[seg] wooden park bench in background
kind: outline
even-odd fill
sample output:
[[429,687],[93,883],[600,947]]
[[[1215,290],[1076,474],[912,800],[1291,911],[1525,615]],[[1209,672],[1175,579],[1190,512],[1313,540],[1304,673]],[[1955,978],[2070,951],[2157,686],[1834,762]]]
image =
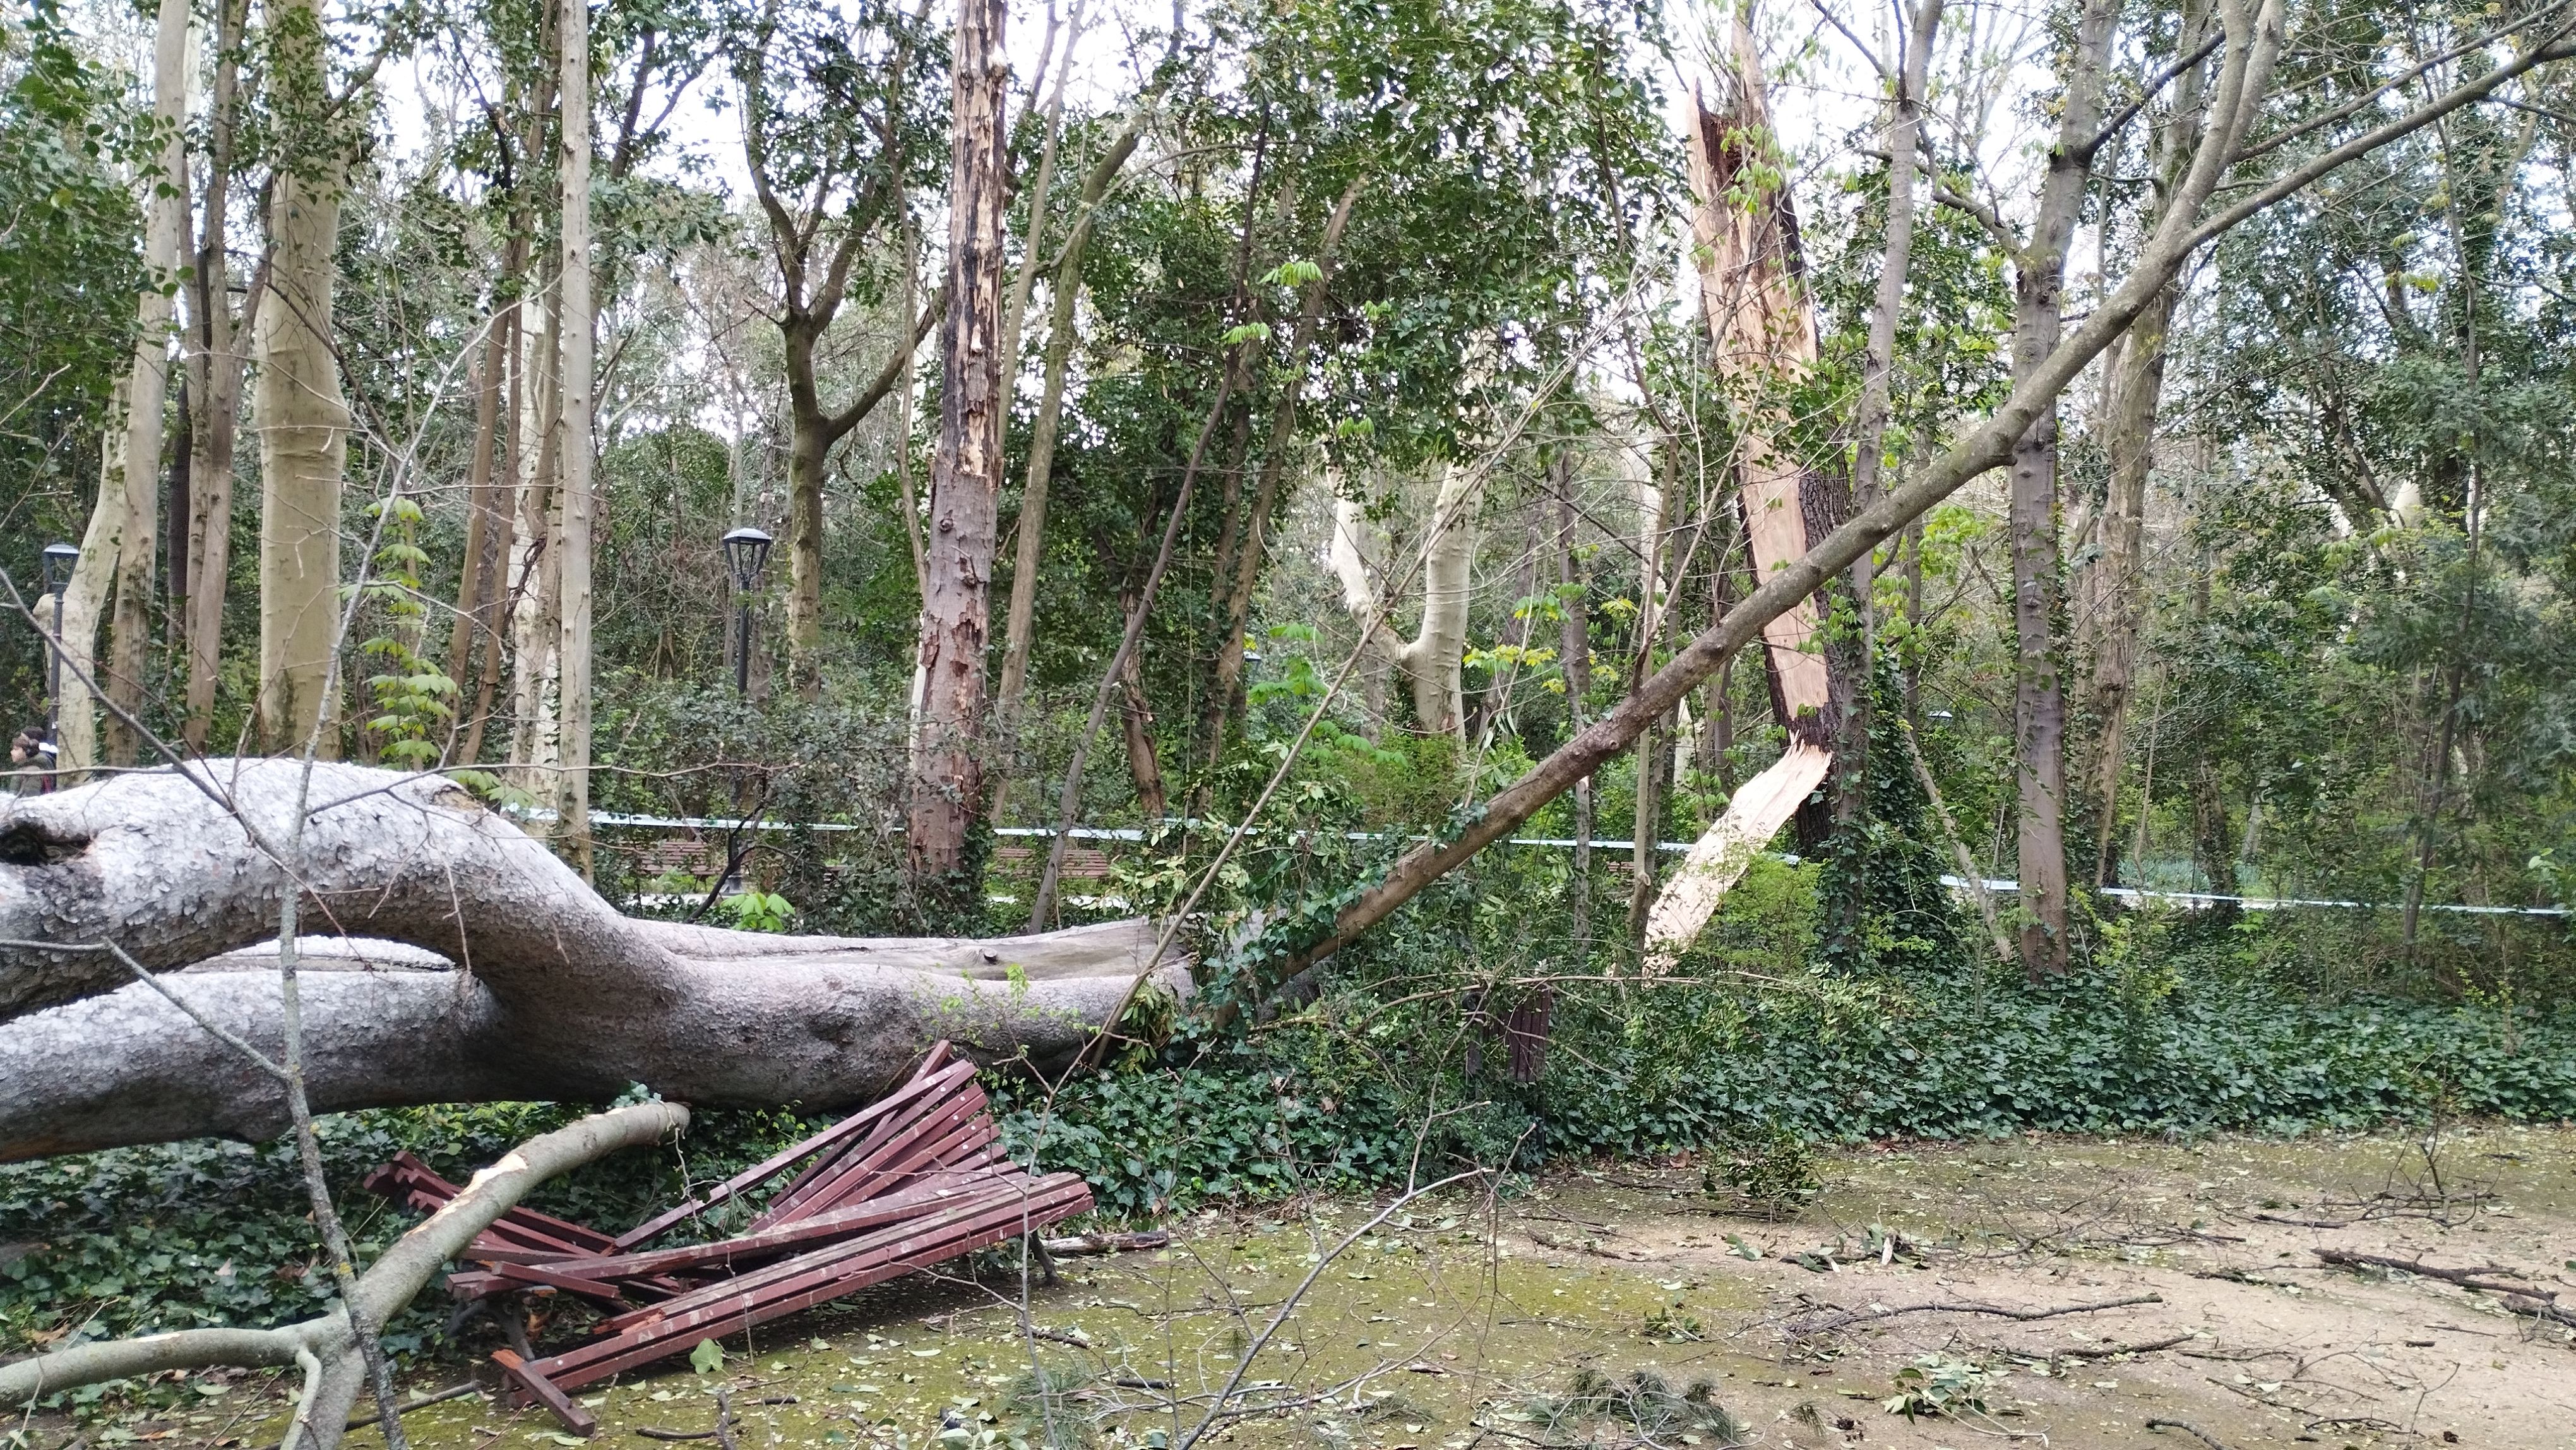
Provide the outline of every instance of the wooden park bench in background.
[[[494,1355],[520,1403],[543,1403],[576,1435],[594,1434],[598,1425],[570,1392],[625,1370],[1011,1239],[1091,1210],[1091,1192],[1078,1174],[1027,1174],[1002,1152],[974,1067],[942,1042],[894,1094],[617,1237],[525,1209],[512,1209],[475,1240],[463,1257],[478,1267],[451,1274],[450,1291],[464,1301],[531,1289],[570,1294],[608,1312],[586,1341],[531,1361],[506,1349]],[[645,1246],[699,1213],[748,1198],[803,1164],[735,1237],[660,1250]],[[461,1191],[407,1153],[368,1176],[368,1189],[432,1213]]]

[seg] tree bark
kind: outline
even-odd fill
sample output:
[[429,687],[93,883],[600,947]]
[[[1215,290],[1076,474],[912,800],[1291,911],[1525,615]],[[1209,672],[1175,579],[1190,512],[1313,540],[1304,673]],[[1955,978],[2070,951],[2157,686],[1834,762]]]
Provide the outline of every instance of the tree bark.
[[1407,681],[1419,733],[1461,735],[1464,720],[1462,666],[1467,613],[1472,594],[1473,528],[1467,517],[1483,479],[1479,469],[1442,462],[1440,485],[1424,518],[1418,572],[1422,580],[1423,611],[1413,637],[1406,641],[1387,624],[1388,609],[1359,545],[1366,518],[1360,504],[1346,497],[1336,501],[1329,561],[1343,587],[1345,607],[1366,633],[1365,645],[1401,672]]
[[[2066,716],[2059,619],[2063,569],[2059,555],[2058,416],[2053,398],[2015,445],[2009,483],[2009,532],[2013,572],[2016,655],[2017,869],[2022,920],[2017,937],[2025,970],[2034,978],[2067,970],[2069,910],[2064,824],[2066,797]],[[2081,214],[2094,154],[2090,142],[2100,122],[2104,75],[2121,0],[2085,0],[2064,65],[2058,139],[2050,154],[2029,239],[2015,255],[2014,369],[2017,382],[2038,372],[2060,343],[2067,251]]]
[[561,702],[560,771],[554,793],[559,835],[585,881],[592,876],[592,852],[588,808],[592,717],[593,538],[598,504],[593,480],[594,330],[589,193],[592,165],[588,0],[562,0],[558,31],[560,118],[560,291],[562,303],[558,461],[563,515],[560,579],[559,697]]
[[[2093,635],[2091,702],[2097,730],[2087,771],[2096,810],[2094,886],[2110,883],[2116,870],[2115,832],[2126,717],[2144,614],[2143,518],[2170,328],[2181,292],[2177,284],[2161,291],[2140,314],[2107,365],[2113,368],[2107,444],[2109,476],[2089,618]],[[2149,226],[2160,215],[2199,141],[2204,93],[2202,66],[2192,65],[2177,78],[2173,111],[2157,129],[2157,202],[2147,219]],[[2195,45],[2207,27],[2206,6],[2188,9],[2178,48]]]
[[1067,238],[1053,278],[1048,338],[1039,407],[1031,428],[1026,473],[1018,516],[1014,574],[1006,613],[1004,656],[997,693],[996,723],[1006,732],[1015,728],[1025,692],[1028,662],[1033,641],[1033,612],[1043,549],[1052,467],[1075,328],[1083,256],[1093,229],[1093,212],[1135,149],[1141,134],[1141,114],[1128,123],[1089,174],[1080,195],[1077,218]]
[[[207,118],[206,178],[193,293],[195,336],[187,367],[194,416],[190,439],[190,508],[186,519],[188,592],[175,604],[181,615],[185,668],[183,739],[192,751],[204,750],[219,673],[222,625],[229,581],[236,431],[243,371],[229,289],[229,214],[238,101],[239,59],[248,0],[217,0],[213,80]],[[252,282],[242,313],[244,324],[255,325],[257,302],[265,281],[265,267]]]
[[946,292],[951,303],[943,330],[942,427],[930,485],[927,573],[920,655],[924,684],[919,736],[913,752],[908,844],[916,880],[951,876],[965,865],[968,828],[980,805],[989,597],[1007,399],[999,375],[998,335],[1003,285],[1005,8],[1000,0],[962,0],[954,42],[951,213]]
[[[999,941],[797,938],[639,921],[618,915],[542,844],[439,777],[329,764],[317,767],[301,877],[313,919],[349,936],[398,941],[456,963],[456,970],[313,970],[300,983],[314,1110],[459,1100],[606,1099],[636,1081],[684,1101],[844,1106],[883,1090],[930,1041],[953,1036],[988,1061],[1067,1059],[1119,1005],[1153,953],[1154,926],[1140,921]],[[106,953],[66,949],[112,940],[207,1019],[267,1050],[279,1040],[277,973],[255,954],[224,958],[269,940],[293,877],[251,842],[242,820],[279,842],[296,801],[297,762],[241,760],[131,774],[8,804],[0,819],[0,1071],[0,1159],[206,1134],[268,1136],[287,1124],[279,1085]],[[1186,994],[1187,972],[1167,964],[1160,980]]]
[[[176,281],[186,181],[183,120],[188,9],[182,0],[161,0],[155,46],[154,119],[163,143],[154,169],[146,175],[148,202],[143,262],[149,283],[136,299],[137,337],[131,368],[115,389],[101,450],[101,483],[72,583],[65,596],[62,681],[58,712],[58,764],[72,779],[100,761],[95,708],[84,677],[102,684],[110,701],[129,713],[140,709],[164,425],[171,296],[158,285],[165,277]],[[110,763],[130,764],[137,746],[132,734],[111,718],[107,753]],[[114,619],[107,669],[97,668],[98,615],[112,600]]]
[[261,445],[259,736],[268,751],[299,750],[316,738],[325,759],[338,754],[334,733],[321,731],[332,658],[339,644],[340,518],[349,419],[330,335],[344,159],[332,127],[325,69],[328,43],[320,0],[282,0],[271,16],[271,89],[294,143],[271,183],[269,284],[255,332],[259,374],[253,392],[254,423]]

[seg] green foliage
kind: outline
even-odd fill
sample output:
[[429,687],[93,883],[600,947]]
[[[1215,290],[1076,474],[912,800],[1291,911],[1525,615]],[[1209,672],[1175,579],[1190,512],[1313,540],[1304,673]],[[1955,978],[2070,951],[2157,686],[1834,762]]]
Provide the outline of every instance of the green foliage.
[[419,573],[429,558],[416,542],[423,513],[412,497],[398,495],[370,506],[369,513],[382,517],[379,544],[360,594],[385,621],[385,630],[360,644],[360,653],[376,662],[379,671],[365,680],[379,713],[366,721],[366,730],[383,759],[417,770],[440,760],[445,726],[455,715],[450,701],[458,693],[458,685],[419,651],[431,606],[421,590]]
[[1963,1411],[1983,1414],[1989,1409],[1985,1399],[2009,1374],[1941,1354],[1926,1354],[1895,1375],[1894,1382],[1897,1393],[1884,1402],[1885,1410],[1911,1421],[1919,1417],[1955,1416]]
[[758,932],[784,933],[796,915],[796,910],[785,896],[753,890],[725,897],[719,906],[731,916],[736,929]]
[[1713,1194],[1723,1185],[1756,1211],[1776,1217],[1788,1217],[1822,1190],[1811,1143],[1804,1136],[1775,1123],[1732,1136],[1717,1147],[1715,1159],[1704,1171],[1703,1188]]

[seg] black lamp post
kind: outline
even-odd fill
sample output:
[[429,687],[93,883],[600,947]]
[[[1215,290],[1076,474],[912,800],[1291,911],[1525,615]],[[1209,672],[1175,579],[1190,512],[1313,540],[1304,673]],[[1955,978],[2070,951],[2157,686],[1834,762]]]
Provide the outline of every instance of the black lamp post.
[[45,547],[40,554],[42,580],[52,599],[53,639],[49,654],[48,739],[55,739],[59,721],[61,654],[60,644],[64,621],[64,598],[81,551],[70,543],[58,541]]
[[753,618],[752,597],[773,543],[772,535],[755,528],[736,528],[722,537],[721,545],[737,591],[738,610],[736,652],[736,679],[738,696],[747,696]]

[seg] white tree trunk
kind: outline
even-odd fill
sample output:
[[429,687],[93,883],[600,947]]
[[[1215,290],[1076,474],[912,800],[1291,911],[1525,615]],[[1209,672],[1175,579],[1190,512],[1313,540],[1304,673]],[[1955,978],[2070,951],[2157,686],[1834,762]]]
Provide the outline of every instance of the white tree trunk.
[[1444,467],[1441,484],[1426,518],[1418,571],[1423,589],[1423,611],[1413,638],[1403,640],[1387,623],[1387,609],[1362,546],[1367,523],[1362,505],[1347,497],[1336,497],[1327,561],[1342,586],[1344,607],[1367,632],[1367,647],[1405,674],[1422,732],[1461,736],[1464,726],[1462,667],[1475,546],[1473,510],[1481,472],[1452,465]]
[[[642,921],[618,915],[542,844],[441,777],[325,764],[315,776],[301,875],[311,916],[352,937],[398,941],[456,964],[453,970],[407,969],[398,951],[341,972],[310,963],[301,983],[308,1084],[316,1111],[439,1101],[606,1098],[639,1081],[676,1100],[834,1108],[877,1094],[932,1042],[947,1036],[989,1061],[1065,1062],[1122,1003],[1154,951],[1154,926],[1142,920],[999,941],[784,937]],[[285,1127],[284,1099],[274,1081],[107,953],[61,949],[111,941],[202,1017],[274,1054],[279,1032],[276,970],[241,952],[269,940],[292,876],[252,841],[285,842],[299,764],[243,760],[124,775],[0,808],[0,939],[60,944],[0,948],[0,1160],[213,1133],[260,1137]],[[1177,961],[1160,969],[1165,986],[1186,995],[1187,974]]]
[[[153,111],[163,142],[156,170],[145,175],[149,193],[143,257],[150,284],[137,295],[138,338],[131,372],[116,388],[102,445],[101,489],[84,536],[81,558],[64,599],[64,638],[58,762],[65,771],[80,772],[98,763],[96,703],[84,679],[107,683],[98,670],[97,632],[112,583],[136,594],[129,627],[143,618],[142,593],[151,587],[172,302],[158,282],[176,278],[185,206],[184,112],[190,15],[186,0],[161,0],[155,42]],[[141,660],[139,641],[124,640],[117,653],[130,668]],[[140,700],[140,680],[126,680],[116,694],[129,702]]]
[[593,479],[594,332],[589,201],[591,162],[588,0],[562,0],[559,28],[562,160],[560,387],[557,451],[563,519],[560,570],[560,631],[557,655],[561,771],[552,798],[558,810],[558,828],[585,880],[592,874],[588,803],[592,710],[592,540],[596,507]]
[[[340,521],[348,416],[330,337],[343,162],[328,134],[276,171],[269,205],[270,273],[255,331],[258,369],[252,404],[261,455],[259,722],[262,741],[269,750],[299,750],[314,736],[326,709],[325,686],[339,641]],[[271,88],[291,118],[321,131],[327,102],[324,21],[318,0],[282,0],[271,12],[274,64]],[[319,742],[324,757],[337,753],[327,732]]]

